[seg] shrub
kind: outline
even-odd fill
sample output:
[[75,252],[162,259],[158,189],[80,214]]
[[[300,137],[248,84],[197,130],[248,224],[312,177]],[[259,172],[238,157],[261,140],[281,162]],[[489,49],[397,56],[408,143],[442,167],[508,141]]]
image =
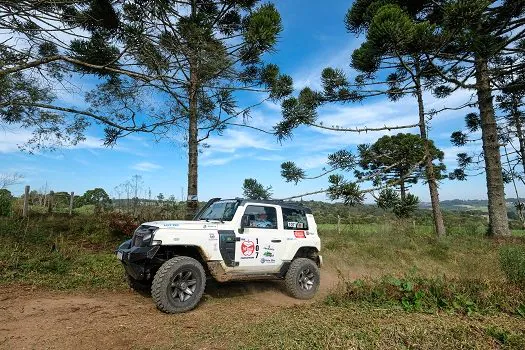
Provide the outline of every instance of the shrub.
[[525,286],[525,247],[516,245],[508,245],[500,248],[500,263],[501,267],[507,278],[510,282]]
[[5,189],[0,189],[0,216],[9,216],[11,212],[11,207],[13,196],[12,198],[11,192]]
[[115,236],[131,236],[139,224],[134,217],[128,214],[120,212],[111,212],[107,213],[105,217],[110,233]]
[[519,315],[525,301],[525,291],[510,285],[479,280],[451,279],[445,277],[435,278],[426,278],[414,276],[407,276],[400,278],[389,276],[385,276],[380,279],[365,279],[346,283],[343,290],[332,294],[327,299],[327,303],[334,305],[344,305],[350,302],[358,302],[383,307],[401,308],[409,312],[431,312],[444,311],[470,315],[475,312],[486,313],[496,312],[496,311]]

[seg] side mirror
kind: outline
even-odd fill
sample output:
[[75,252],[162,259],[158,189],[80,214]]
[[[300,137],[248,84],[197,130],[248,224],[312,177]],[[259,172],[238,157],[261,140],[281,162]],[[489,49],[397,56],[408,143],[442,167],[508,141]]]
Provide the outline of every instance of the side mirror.
[[249,227],[250,222],[250,218],[248,214],[246,214],[242,216],[241,222],[241,226],[238,231],[239,233],[243,233],[245,228],[248,227]]

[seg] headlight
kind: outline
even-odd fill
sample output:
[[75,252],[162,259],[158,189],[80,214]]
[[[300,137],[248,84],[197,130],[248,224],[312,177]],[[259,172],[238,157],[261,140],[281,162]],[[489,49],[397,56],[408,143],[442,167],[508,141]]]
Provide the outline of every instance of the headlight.
[[148,246],[151,245],[156,245],[160,244],[155,241],[153,241],[155,232],[159,229],[157,228],[159,227],[142,225],[135,231],[133,239],[133,246],[142,247]]
[[145,234],[142,238],[142,242],[146,244],[149,244],[153,236],[153,233],[149,233]]
[[159,240],[154,240],[154,233],[159,229],[157,228],[152,232],[148,233],[143,236],[142,240],[144,245],[161,245],[163,241]]

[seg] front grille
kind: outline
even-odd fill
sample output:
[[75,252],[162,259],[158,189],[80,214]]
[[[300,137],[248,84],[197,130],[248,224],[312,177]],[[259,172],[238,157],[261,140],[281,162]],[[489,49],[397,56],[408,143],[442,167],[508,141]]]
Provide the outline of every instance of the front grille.
[[142,225],[134,232],[134,234],[132,240],[132,247],[141,247],[146,246],[149,244],[150,240],[149,241],[145,243],[143,239],[145,235],[151,233],[158,228],[154,226]]

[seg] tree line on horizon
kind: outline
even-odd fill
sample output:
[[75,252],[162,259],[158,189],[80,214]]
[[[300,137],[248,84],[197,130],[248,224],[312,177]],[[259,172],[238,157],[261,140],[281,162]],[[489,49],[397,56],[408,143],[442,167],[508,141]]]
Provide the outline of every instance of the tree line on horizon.
[[[182,134],[188,151],[187,217],[192,217],[198,206],[198,156],[210,135],[221,135],[226,128],[245,127],[272,134],[282,141],[292,137],[296,127],[309,127],[345,133],[395,131],[399,134],[383,136],[371,145],[359,145],[357,155],[344,148],[328,156],[328,165],[321,174],[309,175],[299,165],[289,161],[282,164],[282,176],[291,183],[327,175],[328,187],[313,193],[327,193],[328,198],[353,205],[362,203],[366,194],[372,194],[380,207],[393,210],[400,217],[408,215],[417,205],[417,198],[408,191],[411,184],[424,180],[429,189],[435,233],[444,236],[446,231],[439,202],[439,182],[445,179],[465,180],[473,171],[486,173],[490,235],[510,235],[504,189],[505,181],[525,182],[525,142],[523,127],[525,0],[424,0],[416,2],[397,0],[356,0],[349,8],[343,23],[349,34],[363,35],[365,41],[352,53],[349,64],[359,73],[351,77],[340,67],[327,67],[321,74],[322,89],[308,87],[294,93],[292,77],[282,73],[277,65],[267,62],[282,30],[281,16],[274,5],[253,0],[187,0],[172,2],[153,0],[129,0],[122,2],[106,0],[60,1],[35,1],[8,2],[0,4],[0,27],[11,36],[0,44],[0,86],[4,92],[0,97],[0,123],[32,130],[33,136],[25,146],[30,151],[82,142],[90,125],[100,125],[104,131],[104,144],[110,146],[133,133],[149,133],[158,141]],[[413,124],[376,127],[347,127],[325,125],[318,120],[323,106],[359,102],[382,95],[394,102],[412,99],[418,110],[418,118]],[[429,133],[432,122],[443,110],[461,110],[465,108],[476,109],[465,116],[466,130],[452,132],[451,139],[456,146],[481,141],[482,148],[476,155],[458,154],[458,168],[447,174],[442,163],[443,154],[434,144]],[[250,111],[265,101],[281,103],[282,119],[271,131],[249,126]],[[67,106],[59,97],[64,90],[73,91],[73,79],[91,77],[99,83],[95,88],[84,92],[85,108]],[[472,91],[472,99],[459,106],[448,106],[442,110],[430,110],[424,98],[430,94],[444,99],[458,90]],[[251,96],[252,104],[242,103],[242,96]],[[418,134],[401,132],[416,127]],[[372,185],[362,189],[364,182]]]

